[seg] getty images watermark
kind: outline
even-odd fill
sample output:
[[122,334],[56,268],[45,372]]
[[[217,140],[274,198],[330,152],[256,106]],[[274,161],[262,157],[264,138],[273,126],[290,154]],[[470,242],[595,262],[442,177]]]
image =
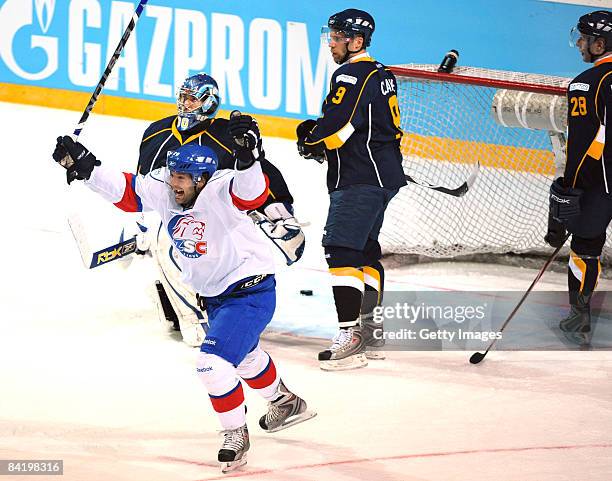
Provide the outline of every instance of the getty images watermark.
[[487,318],[487,303],[472,305],[432,305],[421,302],[417,304],[406,302],[397,302],[392,305],[380,306],[376,307],[373,314],[375,323],[385,323],[385,328],[374,329],[373,335],[377,340],[392,341],[447,341],[451,343],[458,341],[477,341],[488,342],[494,339],[502,339],[502,333],[494,330],[474,330],[475,323],[480,327]]
[[[564,350],[580,348],[570,341],[559,328],[559,323],[569,312],[567,292],[561,291],[532,292],[502,333],[500,329],[523,295],[523,291],[387,291],[382,304],[374,310],[374,321],[378,324],[372,335],[383,344],[379,349],[384,351],[401,350],[466,350],[486,348],[492,341],[496,341],[495,348],[499,350]],[[612,350],[612,302],[608,302],[607,292],[602,291],[592,298],[591,309],[593,338],[589,348]]]

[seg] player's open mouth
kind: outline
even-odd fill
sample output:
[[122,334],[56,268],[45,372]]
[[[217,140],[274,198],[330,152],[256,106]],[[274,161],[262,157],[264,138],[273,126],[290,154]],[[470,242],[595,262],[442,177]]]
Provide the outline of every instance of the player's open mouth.
[[175,198],[178,198],[183,196],[184,195],[184,191],[179,189],[174,189]]

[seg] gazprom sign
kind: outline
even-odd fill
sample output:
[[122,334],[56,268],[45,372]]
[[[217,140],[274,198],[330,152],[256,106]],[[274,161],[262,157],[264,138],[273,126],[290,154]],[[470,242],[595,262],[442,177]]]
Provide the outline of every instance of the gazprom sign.
[[[576,51],[567,47],[568,32],[579,16],[594,8],[553,1],[516,0],[508,10],[508,0],[469,0],[470,8],[465,8],[466,2],[454,0],[425,0],[421,2],[352,0],[293,2],[289,0],[149,0],[135,30],[105,87],[104,94],[123,100],[173,102],[177,84],[189,74],[204,70],[219,82],[224,110],[237,109],[261,115],[297,119],[317,115],[328,87],[329,78],[335,67],[328,50],[319,40],[320,28],[332,13],[350,7],[368,10],[377,22],[370,53],[386,65],[404,63],[438,63],[450,48],[458,49],[461,55],[459,64],[572,77],[584,68]],[[44,94],[58,103],[60,97],[77,109],[74,92],[90,93],[98,81],[137,5],[136,1],[114,0],[0,0],[0,99],[20,102],[16,84],[63,91]]]
[[[262,113],[281,113],[287,116],[304,117],[318,114],[334,65],[327,48],[321,46],[317,28],[309,28],[306,22],[253,16],[246,13],[246,2],[228,2],[238,14],[214,10],[221,2],[191,1],[162,1],[150,0],[105,86],[104,93],[120,96],[173,101],[177,85],[189,74],[199,71],[210,73],[219,83],[224,105]],[[101,0],[5,0],[0,11],[0,50],[1,55],[0,80],[4,82],[27,84],[70,90],[93,90],[136,8],[134,2]]]

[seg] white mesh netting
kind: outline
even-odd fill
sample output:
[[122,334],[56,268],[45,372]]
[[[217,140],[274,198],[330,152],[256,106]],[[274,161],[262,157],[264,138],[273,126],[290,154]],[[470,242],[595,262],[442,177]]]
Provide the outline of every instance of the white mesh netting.
[[[453,189],[466,181],[478,160],[481,167],[473,185],[463,197],[455,197],[411,184],[401,189],[388,208],[380,240],[384,252],[398,254],[417,254],[437,258],[476,254],[499,253],[551,252],[543,240],[547,225],[548,189],[556,173],[555,159],[548,131],[504,126],[494,119],[492,105],[499,88],[400,75],[396,72],[403,133],[401,146],[404,159],[404,170],[414,178]],[[457,77],[466,76],[561,88],[565,88],[571,79],[564,78],[457,66],[452,75]],[[557,120],[565,117],[567,107],[563,96],[555,97]],[[401,67],[435,72],[437,66],[409,64]],[[612,250],[609,234],[603,257],[610,263]],[[524,113],[519,108],[516,113],[517,119]]]

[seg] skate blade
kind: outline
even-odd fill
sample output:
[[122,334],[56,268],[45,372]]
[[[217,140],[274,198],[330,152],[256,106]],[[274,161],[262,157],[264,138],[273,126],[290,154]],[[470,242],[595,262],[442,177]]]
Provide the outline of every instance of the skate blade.
[[589,346],[591,342],[592,337],[592,333],[584,333],[572,332],[564,331],[564,334],[567,340],[582,347]]
[[247,464],[247,458],[246,453],[239,459],[234,461],[228,462],[221,462],[220,464],[222,473],[226,473],[231,472]]
[[277,432],[286,429],[290,427],[304,422],[315,417],[318,413],[311,411],[304,411],[304,412],[287,419],[284,423],[274,429],[266,430],[266,432],[271,433]]
[[386,353],[383,351],[373,350],[371,351],[366,351],[365,354],[366,359],[371,360],[385,360],[386,358]]
[[319,361],[321,369],[325,371],[337,371],[358,369],[367,366],[368,362],[364,352],[356,355],[350,356],[346,358],[337,360]]

